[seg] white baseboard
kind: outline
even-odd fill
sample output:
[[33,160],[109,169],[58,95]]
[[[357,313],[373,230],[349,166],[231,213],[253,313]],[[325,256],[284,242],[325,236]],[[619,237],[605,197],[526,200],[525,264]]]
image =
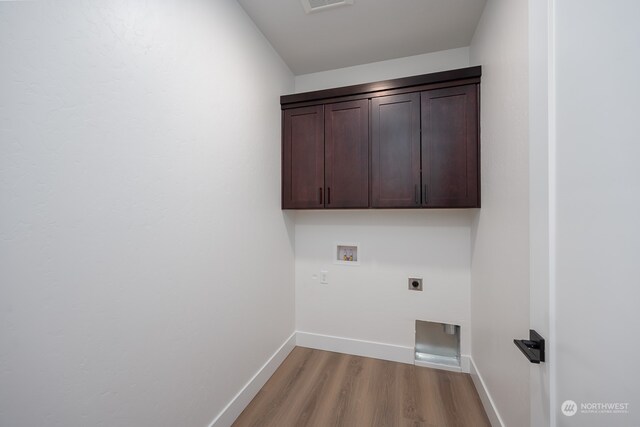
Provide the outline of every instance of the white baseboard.
[[461,355],[460,359],[461,367],[461,371],[465,373],[470,373],[470,368],[471,360],[470,356],[466,355]]
[[296,335],[296,342],[298,346],[342,353],[410,364],[414,364],[414,349],[411,347],[406,347],[375,342],[352,339],[311,333],[298,331]]
[[492,427],[504,427],[504,424],[496,408],[493,400],[485,384],[485,383],[472,358],[469,358],[470,364],[470,372],[473,382],[478,393],[486,413],[491,423]]
[[235,396],[210,424],[209,427],[230,427],[233,423],[277,369],[294,348],[296,344],[296,333],[294,332],[270,358]]

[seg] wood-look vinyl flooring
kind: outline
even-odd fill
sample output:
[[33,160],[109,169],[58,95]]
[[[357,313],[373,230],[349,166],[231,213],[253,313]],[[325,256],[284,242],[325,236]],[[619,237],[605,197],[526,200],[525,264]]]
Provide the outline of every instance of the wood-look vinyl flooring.
[[362,357],[305,348],[296,347],[268,381],[234,423],[235,427],[253,426],[258,427],[303,427],[307,426],[330,427],[384,427],[407,426],[451,427],[456,426],[491,427],[469,375]]

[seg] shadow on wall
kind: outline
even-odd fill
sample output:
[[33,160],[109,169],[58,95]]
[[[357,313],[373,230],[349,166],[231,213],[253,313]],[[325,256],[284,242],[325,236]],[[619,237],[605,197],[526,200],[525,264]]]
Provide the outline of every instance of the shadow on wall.
[[366,227],[374,226],[407,227],[425,226],[430,227],[453,227],[460,226],[469,227],[471,220],[477,216],[478,209],[439,209],[435,210],[415,209],[390,209],[372,210],[324,210],[295,211],[295,225],[343,226]]

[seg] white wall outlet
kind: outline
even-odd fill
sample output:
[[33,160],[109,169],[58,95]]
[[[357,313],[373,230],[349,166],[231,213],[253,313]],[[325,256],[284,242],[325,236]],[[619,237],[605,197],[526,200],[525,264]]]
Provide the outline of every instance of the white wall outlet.
[[323,284],[328,284],[328,271],[324,270],[321,270],[320,273],[320,283]]

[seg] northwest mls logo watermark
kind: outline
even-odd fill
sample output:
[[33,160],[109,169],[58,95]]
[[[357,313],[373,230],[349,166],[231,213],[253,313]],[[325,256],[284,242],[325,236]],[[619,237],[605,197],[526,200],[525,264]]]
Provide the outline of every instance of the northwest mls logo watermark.
[[575,415],[578,411],[582,414],[629,414],[629,403],[623,402],[596,402],[580,403],[579,406],[575,401],[567,400],[561,404],[561,410],[564,415],[570,417]]
[[576,414],[577,412],[577,403],[571,400],[566,400],[566,401],[562,403],[561,408],[562,413],[566,416],[572,416]]

